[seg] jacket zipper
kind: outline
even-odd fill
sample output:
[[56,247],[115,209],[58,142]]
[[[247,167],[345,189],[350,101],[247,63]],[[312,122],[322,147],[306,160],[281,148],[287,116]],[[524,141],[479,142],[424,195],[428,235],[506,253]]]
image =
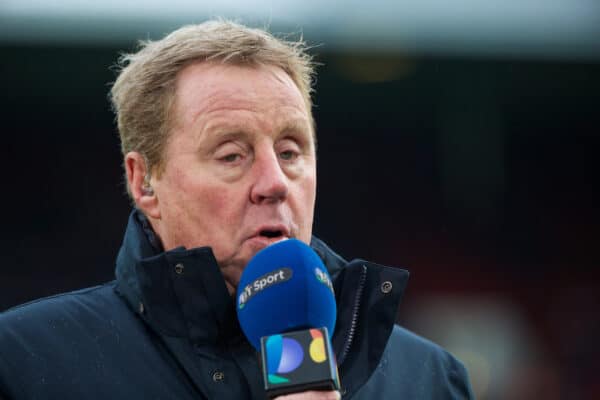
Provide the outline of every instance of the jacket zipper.
[[358,288],[355,295],[352,313],[351,325],[347,335],[341,355],[338,358],[338,365],[342,364],[349,353],[355,335],[358,322],[358,316],[361,304],[362,296],[364,291],[367,273],[367,267],[363,264],[359,281]]

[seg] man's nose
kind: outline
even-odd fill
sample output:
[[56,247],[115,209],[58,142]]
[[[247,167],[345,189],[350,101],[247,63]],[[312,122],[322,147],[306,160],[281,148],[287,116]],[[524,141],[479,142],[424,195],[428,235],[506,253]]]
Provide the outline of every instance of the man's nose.
[[254,183],[250,194],[252,202],[258,204],[267,202],[269,203],[283,201],[287,196],[289,183],[288,178],[282,168],[276,153],[273,150],[262,154],[255,159],[255,163],[253,167],[253,175]]

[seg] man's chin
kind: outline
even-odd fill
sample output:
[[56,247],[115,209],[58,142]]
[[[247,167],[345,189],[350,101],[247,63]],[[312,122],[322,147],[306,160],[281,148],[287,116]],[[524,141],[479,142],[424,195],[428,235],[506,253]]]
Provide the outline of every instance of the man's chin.
[[235,295],[240,278],[246,266],[257,253],[263,249],[271,245],[288,239],[287,237],[270,238],[262,237],[256,237],[247,240],[243,243],[237,256],[224,263],[219,263],[228,290],[230,294]]

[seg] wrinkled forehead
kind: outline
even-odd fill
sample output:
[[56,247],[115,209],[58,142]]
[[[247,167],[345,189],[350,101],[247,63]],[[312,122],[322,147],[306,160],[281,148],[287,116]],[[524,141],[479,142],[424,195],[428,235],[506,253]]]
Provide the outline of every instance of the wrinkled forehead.
[[190,65],[183,69],[177,76],[175,98],[173,109],[175,116],[179,123],[186,125],[190,124],[203,115],[207,115],[219,110],[236,109],[242,110],[246,109],[268,115],[276,109],[284,109],[295,115],[300,115],[306,119],[312,132],[312,120],[306,103],[302,94],[290,76],[281,68],[273,66],[244,66],[214,62],[203,62]]

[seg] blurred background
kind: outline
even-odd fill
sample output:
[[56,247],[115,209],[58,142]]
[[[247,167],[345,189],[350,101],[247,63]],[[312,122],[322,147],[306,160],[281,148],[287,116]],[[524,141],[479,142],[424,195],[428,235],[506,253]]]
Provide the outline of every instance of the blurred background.
[[269,26],[272,32],[303,34],[320,64],[315,98],[319,143],[319,174],[315,233],[347,258],[362,258],[408,269],[412,274],[397,320],[406,327],[446,347],[467,365],[477,399],[600,399],[600,382],[595,375],[600,354],[599,206],[598,153],[600,142],[600,2],[593,0],[457,0],[414,0],[329,3],[315,0],[254,2],[189,0],[158,1],[2,0],[0,7],[0,114],[2,118],[2,212],[0,286],[0,310],[43,296],[113,280],[114,261],[130,211],[122,180],[118,137],[106,95],[115,76],[111,69],[120,52],[134,50],[138,39],[157,39],[180,25],[222,15],[255,26]]

